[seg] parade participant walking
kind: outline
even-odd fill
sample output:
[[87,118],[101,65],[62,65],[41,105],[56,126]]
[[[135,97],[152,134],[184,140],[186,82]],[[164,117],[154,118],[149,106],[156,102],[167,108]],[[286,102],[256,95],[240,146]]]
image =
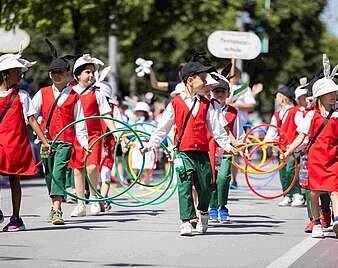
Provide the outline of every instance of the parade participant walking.
[[[46,136],[51,140],[55,138],[58,133],[67,125],[75,121],[83,118],[83,112],[80,97],[69,85],[70,73],[70,66],[66,59],[62,57],[58,57],[56,50],[48,39],[48,43],[52,51],[53,59],[48,68],[48,74],[53,83],[52,85],[40,89],[35,95],[32,101],[37,114],[42,114],[42,119],[41,126],[44,131]],[[48,159],[44,159],[45,171],[45,176],[48,192],[52,200],[52,207],[47,220],[55,225],[64,224],[61,207],[62,200],[64,196],[66,178],[66,174],[74,140],[75,140],[75,135],[83,148],[88,148],[88,139],[86,126],[84,122],[80,122],[73,127],[68,128],[59,138],[56,144],[55,152],[51,160],[52,166],[48,166]]]
[[[229,223],[230,221],[230,217],[228,209],[226,206],[228,201],[229,187],[231,176],[231,162],[232,156],[230,152],[225,152],[212,140],[210,145],[214,148],[210,151],[217,155],[218,160],[220,160],[216,169],[217,178],[216,181],[217,187],[212,191],[210,203],[210,220],[214,222]],[[230,95],[230,87],[228,81],[220,80],[218,84],[214,85],[212,89],[212,98],[219,102],[224,116],[227,123],[227,128],[230,133],[232,133],[237,140],[244,134],[244,131],[239,120],[237,109],[230,105],[225,104]]]
[[[38,173],[35,165],[31,148],[29,142],[26,124],[29,124],[41,140],[45,149],[49,151],[50,147],[34,117],[35,111],[30,98],[27,92],[19,89],[18,86],[22,76],[22,72],[27,71],[32,64],[25,60],[20,58],[20,54],[16,55],[10,54],[5,54],[0,57],[0,175],[8,175],[10,184],[13,213],[8,224],[3,229],[3,231],[14,232],[24,230],[25,226],[19,215],[21,203],[21,189],[20,180],[22,176],[30,176]],[[2,219],[3,221],[3,216],[1,211]]]
[[338,90],[338,86],[332,80],[338,67],[337,66],[330,75],[330,67],[325,53],[323,57],[324,73],[324,77],[316,81],[313,85],[313,96],[315,99],[315,110],[308,112],[302,123],[298,128],[299,135],[290,146],[286,152],[286,156],[292,153],[304,140],[307,135],[309,139],[308,150],[308,184],[311,191],[311,208],[315,224],[312,231],[312,237],[317,238],[324,238],[324,233],[320,221],[320,215],[319,196],[322,191],[330,193],[335,219],[333,226],[334,231],[338,237],[338,144],[337,136],[338,130],[338,114],[335,110],[336,100],[336,94]]
[[[288,86],[280,86],[277,91],[275,101],[277,111],[274,114],[271,120],[270,124],[281,129],[281,133],[280,136],[277,129],[270,126],[263,141],[270,141],[279,140],[283,148],[290,144],[297,136],[297,123],[295,120],[295,116],[298,110],[298,106],[294,106],[294,90]],[[297,207],[304,206],[305,201],[303,195],[301,195],[301,191],[298,179],[298,173],[297,175],[297,181],[290,191],[285,195],[282,201],[277,204],[280,206],[288,206]],[[295,172],[295,161],[299,162],[300,156],[300,152],[295,152],[296,158],[295,160],[292,156],[284,168],[279,171],[280,179],[283,191],[285,191],[290,185]]]
[[182,78],[185,84],[185,92],[173,98],[166,108],[163,116],[163,120],[151,136],[150,140],[142,151],[143,154],[151,149],[155,149],[163,140],[174,124],[177,128],[175,134],[175,142],[174,163],[177,175],[180,213],[180,217],[182,221],[180,228],[180,235],[184,236],[188,236],[192,235],[192,226],[190,220],[196,218],[196,214],[192,195],[193,177],[194,175],[194,184],[198,194],[198,206],[197,208],[200,212],[199,221],[195,229],[201,233],[207,232],[209,215],[208,210],[210,200],[212,171],[208,154],[208,142],[206,133],[209,131],[214,137],[217,143],[223,148],[228,151],[232,151],[229,137],[225,130],[226,122],[221,114],[220,110],[214,109],[209,100],[200,95],[203,87],[206,83],[206,72],[210,70],[210,66],[206,66],[198,62],[193,58],[182,68]]
[[[90,56],[89,54],[85,54],[76,60],[73,70],[74,77],[78,84],[73,87],[73,90],[79,94],[83,108],[84,116],[86,117],[104,115],[110,117],[111,109],[105,97],[100,93],[99,88],[94,85],[95,80],[94,75],[98,70],[100,65],[102,66],[103,62]],[[84,170],[84,160],[87,153],[76,138],[75,140],[69,167],[74,169],[74,179],[77,196],[84,198],[85,185]],[[87,167],[88,176],[94,188],[98,186],[98,180],[100,176],[98,168],[101,162],[102,146],[102,141],[98,141],[91,150],[91,151],[86,163]],[[86,121],[88,133],[88,144],[90,145],[103,134],[100,119],[92,119]],[[86,216],[86,209],[85,202],[81,200],[78,200],[78,204],[74,209],[71,214],[72,217]],[[90,214],[93,215],[100,213],[101,210],[99,202],[91,202],[90,207]],[[109,120],[104,120],[104,121],[110,130],[116,130],[113,121]],[[90,199],[98,199],[95,192],[90,186]]]

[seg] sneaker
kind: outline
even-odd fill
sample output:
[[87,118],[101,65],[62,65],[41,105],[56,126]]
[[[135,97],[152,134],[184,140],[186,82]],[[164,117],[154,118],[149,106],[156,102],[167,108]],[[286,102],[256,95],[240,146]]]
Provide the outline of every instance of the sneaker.
[[47,220],[48,223],[52,223],[53,216],[54,212],[53,207],[52,207],[48,215]]
[[70,216],[73,217],[81,217],[86,216],[86,206],[84,205],[78,204],[80,205],[75,206],[75,207],[71,213]]
[[194,218],[196,219],[192,219],[191,218],[190,223],[195,230],[198,222],[198,218]]
[[13,215],[10,219],[10,222],[3,228],[3,232],[15,232],[25,230],[25,226],[21,218]]
[[321,213],[322,211],[322,215],[320,219],[321,224],[323,227],[324,228],[329,228],[331,224],[331,211],[326,212],[322,210]]
[[208,228],[208,224],[209,216],[210,218],[209,212],[201,212],[200,215],[199,220],[196,227],[197,232],[202,233],[206,233],[206,232]]
[[90,207],[90,215],[97,215],[101,212],[101,208],[99,202],[91,202]]
[[230,223],[230,216],[227,208],[226,207],[224,208],[220,208],[219,210],[220,222],[223,223]]
[[312,233],[312,238],[324,238],[324,234],[322,226],[319,224],[317,224],[313,226]]
[[278,206],[282,207],[286,206],[290,206],[292,201],[288,196],[285,196],[282,201],[278,203]]
[[304,231],[306,232],[304,233],[312,233],[313,228],[315,224],[315,221],[314,220],[310,220],[310,221],[307,225]]
[[193,228],[190,222],[185,222],[181,224],[180,227],[180,236],[192,236],[192,232]]
[[292,207],[303,207],[305,204],[305,200],[303,195],[297,193],[295,194],[294,194],[292,199],[293,199],[292,203],[291,204]]
[[337,239],[338,237],[338,221],[336,221],[338,220],[334,221],[333,226],[333,231],[335,232]]
[[113,208],[112,207],[111,203],[107,202],[104,202],[104,207],[103,205],[104,211],[105,212],[109,211]]
[[61,210],[54,210],[53,213],[52,224],[57,225],[63,225],[64,223],[64,221],[62,217],[63,214]]
[[217,208],[210,208],[209,212],[210,216],[210,222],[218,222],[218,212]]
[[230,184],[230,189],[238,189],[238,185],[236,181],[232,181]]
[[4,220],[4,216],[2,210],[0,210],[0,222],[1,224]]

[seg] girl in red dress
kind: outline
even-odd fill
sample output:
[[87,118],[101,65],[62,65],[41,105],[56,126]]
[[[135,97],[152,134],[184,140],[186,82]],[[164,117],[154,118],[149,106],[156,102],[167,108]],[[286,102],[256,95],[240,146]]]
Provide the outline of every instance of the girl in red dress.
[[332,80],[335,74],[337,66],[330,75],[328,60],[325,55],[323,58],[324,66],[324,77],[316,81],[312,86],[313,96],[315,99],[315,110],[308,112],[302,123],[298,128],[299,135],[290,146],[286,152],[286,156],[291,153],[302,143],[307,135],[309,139],[308,156],[308,167],[309,187],[311,191],[311,208],[315,222],[312,232],[312,237],[319,238],[324,238],[324,233],[320,221],[320,211],[319,200],[320,192],[329,192],[331,198],[335,220],[332,228],[338,237],[338,141],[337,137],[338,129],[338,113],[335,109],[338,87]]
[[25,226],[19,215],[21,202],[21,189],[20,180],[21,176],[31,176],[37,174],[37,170],[34,161],[28,137],[26,124],[30,124],[32,128],[41,140],[44,147],[51,149],[34,117],[35,111],[30,98],[27,92],[16,88],[19,83],[22,76],[22,72],[27,71],[32,64],[24,59],[20,59],[20,55],[6,54],[0,57],[0,174],[8,176],[10,182],[13,212],[9,223],[3,229],[3,231],[14,232],[24,230]]

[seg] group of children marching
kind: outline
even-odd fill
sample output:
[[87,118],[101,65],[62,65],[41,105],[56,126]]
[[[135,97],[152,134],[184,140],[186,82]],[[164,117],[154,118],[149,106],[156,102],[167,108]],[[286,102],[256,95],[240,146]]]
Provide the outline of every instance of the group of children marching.
[[[90,203],[88,212],[84,201],[85,193],[85,173],[87,173],[91,184],[95,187],[101,182],[100,195],[108,196],[113,161],[112,157],[118,134],[111,135],[103,142],[97,142],[93,147],[93,142],[106,132],[115,130],[119,127],[111,118],[122,120],[117,108],[112,103],[112,90],[96,75],[103,62],[86,54],[77,59],[72,70],[66,58],[58,55],[52,44],[48,41],[54,58],[47,69],[52,85],[40,89],[31,100],[26,92],[17,88],[22,75],[32,64],[18,55],[8,54],[0,56],[0,174],[9,176],[12,196],[13,214],[8,224],[2,230],[15,232],[26,228],[19,215],[21,198],[20,177],[33,175],[37,173],[25,126],[29,123],[41,142],[41,150],[51,157],[44,159],[46,182],[52,205],[47,221],[56,224],[64,224],[61,205],[64,194],[67,175],[69,168],[73,169],[76,195],[80,198],[70,216],[77,217],[99,213],[101,209],[98,199],[98,192],[90,188]],[[231,89],[231,85],[224,74],[217,73],[212,66],[201,62],[194,56],[181,70],[183,89],[171,99],[162,115],[161,120],[143,149],[139,149],[141,153],[149,155],[149,151],[157,149],[171,129],[175,126],[174,149],[174,164],[178,186],[179,208],[181,222],[180,229],[180,236],[191,236],[195,227],[197,232],[204,233],[208,230],[208,221],[230,223],[230,214],[227,205],[231,172],[231,156],[237,152],[236,147],[244,133],[243,127],[236,108],[228,104]],[[330,225],[331,215],[328,197],[330,194],[334,216],[333,229],[338,236],[338,166],[337,157],[338,143],[337,139],[338,127],[337,114],[335,110],[337,86],[333,81],[336,69],[331,73],[324,68],[324,76],[315,78],[310,83],[302,82],[295,92],[291,87],[285,86],[278,88],[276,95],[276,103],[278,110],[274,113],[271,124],[264,141],[278,140],[282,149],[288,157],[288,164],[279,172],[283,191],[289,187],[295,171],[295,161],[299,162],[301,155],[306,153],[308,157],[308,171],[309,179],[308,188],[305,199],[297,179],[294,186],[278,205],[283,206],[303,206],[306,200],[311,224],[307,227],[307,231],[311,231],[313,237],[324,237],[322,226]],[[141,102],[136,105],[137,121],[152,123],[148,119],[150,110],[146,103]],[[104,120],[96,118],[89,120],[81,120],[91,116],[106,116]],[[70,84],[70,71],[76,81],[76,85]],[[52,150],[49,142],[58,137]],[[312,91],[312,102],[305,98]],[[64,127],[75,121],[79,121],[65,130]],[[39,125],[36,120],[38,115],[42,121]],[[293,153],[303,145],[303,149]],[[17,122],[16,126],[8,122]],[[152,166],[146,163],[146,169]]]

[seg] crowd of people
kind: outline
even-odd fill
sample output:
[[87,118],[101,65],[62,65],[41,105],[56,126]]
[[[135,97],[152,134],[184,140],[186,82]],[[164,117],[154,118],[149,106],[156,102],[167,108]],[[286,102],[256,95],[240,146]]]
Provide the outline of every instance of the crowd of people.
[[[38,174],[36,163],[41,156],[44,176],[52,207],[48,214],[47,221],[55,225],[65,224],[62,206],[65,196],[65,190],[74,192],[77,198],[65,197],[69,202],[76,203],[70,217],[81,217],[98,214],[112,208],[110,202],[100,202],[96,189],[105,197],[109,196],[111,182],[130,184],[133,179],[126,176],[124,182],[116,178],[116,174],[123,175],[121,156],[128,151],[128,136],[121,136],[119,131],[125,124],[134,125],[135,129],[151,133],[150,139],[143,139],[144,148],[135,142],[131,161],[133,169],[146,171],[156,168],[156,152],[169,135],[174,136],[173,159],[176,179],[178,187],[179,212],[181,223],[179,230],[180,236],[192,236],[194,231],[206,233],[210,222],[231,223],[228,201],[229,189],[237,189],[237,169],[231,164],[232,156],[249,157],[246,153],[238,149],[250,125],[248,114],[256,108],[255,96],[263,90],[261,83],[251,87],[240,83],[241,71],[233,66],[228,66],[222,70],[216,70],[203,54],[194,55],[189,62],[179,65],[179,81],[159,82],[149,60],[139,60],[138,74],[149,74],[150,84],[154,89],[169,93],[171,97],[165,104],[157,102],[153,91],[118,102],[111,86],[104,80],[109,69],[103,69],[104,62],[87,54],[77,58],[72,68],[67,57],[60,57],[51,42],[47,40],[53,58],[47,70],[52,83],[38,90],[32,98],[20,85],[22,74],[35,64],[21,58],[20,54],[5,54],[0,57],[0,174],[8,176],[11,190],[13,213],[3,231],[15,232],[26,229],[20,214],[21,194],[20,177]],[[336,102],[338,87],[333,81],[337,67],[331,73],[327,58],[324,54],[324,71],[308,82],[305,77],[292,84],[279,86],[275,94],[275,110],[263,142],[277,141],[284,154],[280,154],[280,160],[288,163],[278,172],[285,196],[278,206],[307,207],[309,223],[304,230],[316,238],[324,237],[324,228],[328,228],[332,223],[334,231],[338,237],[338,141],[337,137],[338,129]],[[28,124],[39,140],[40,152],[33,155],[27,128]],[[300,184],[296,172],[296,162],[302,164],[302,175],[306,170],[308,180]],[[114,133],[95,143],[100,136],[110,131]],[[286,193],[295,176],[296,181],[292,188]],[[0,209],[0,223],[5,219]],[[85,178],[86,173],[89,179],[87,184]],[[104,116],[103,120],[94,116]],[[88,207],[85,200],[90,200]]]

